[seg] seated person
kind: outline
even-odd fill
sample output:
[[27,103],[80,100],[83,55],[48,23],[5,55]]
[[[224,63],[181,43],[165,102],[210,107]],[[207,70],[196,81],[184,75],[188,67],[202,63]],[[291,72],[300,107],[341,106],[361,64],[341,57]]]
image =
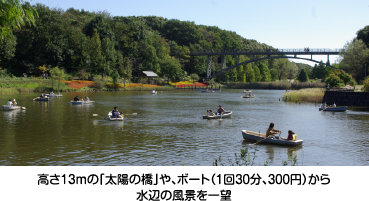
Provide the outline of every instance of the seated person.
[[50,93],[50,95],[53,95],[54,94],[52,90]]
[[214,112],[211,111],[213,110],[209,110],[209,116],[215,116]]
[[113,109],[111,118],[120,118],[120,114],[121,115],[118,111],[117,107],[113,107],[115,108]]
[[321,108],[325,109],[327,106],[326,102],[322,104]]
[[8,102],[7,101],[7,106],[12,106],[12,102],[10,98]]
[[74,99],[74,101],[79,101],[79,99],[77,95]]
[[44,94],[42,93],[41,92],[40,98],[44,98]]
[[219,107],[217,111],[217,115],[220,115],[225,113],[225,111],[221,106],[220,104]]
[[60,95],[60,92],[58,92],[58,95]]
[[90,101],[90,100],[86,95],[85,100],[86,101]]
[[332,107],[336,107],[335,101],[333,105],[332,106]]
[[296,134],[291,130],[288,131],[288,136],[287,140],[293,140],[293,134]]
[[[281,133],[283,133],[279,130],[274,129],[274,123],[270,123],[270,125],[266,132],[266,137],[273,136],[276,134]],[[275,136],[276,139],[279,139],[279,137]]]
[[17,105],[17,103],[15,99],[13,99],[12,105],[15,106]]

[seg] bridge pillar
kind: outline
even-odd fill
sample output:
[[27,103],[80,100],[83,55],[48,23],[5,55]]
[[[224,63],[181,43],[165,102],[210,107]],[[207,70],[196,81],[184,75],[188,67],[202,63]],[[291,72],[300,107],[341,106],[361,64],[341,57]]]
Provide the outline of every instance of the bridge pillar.
[[329,53],[327,56],[327,63],[331,63],[329,61]]
[[226,67],[226,55],[221,55],[221,69],[225,69]]
[[208,55],[207,58],[207,78],[211,77],[211,56]]

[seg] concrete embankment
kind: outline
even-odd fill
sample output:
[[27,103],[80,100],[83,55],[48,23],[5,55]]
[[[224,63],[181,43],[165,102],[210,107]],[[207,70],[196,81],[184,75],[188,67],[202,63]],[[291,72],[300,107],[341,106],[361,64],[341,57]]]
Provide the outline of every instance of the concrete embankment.
[[327,102],[328,105],[332,105],[334,102],[339,106],[369,106],[369,93],[367,92],[358,92],[330,91],[326,91],[324,96],[323,99],[323,103]]

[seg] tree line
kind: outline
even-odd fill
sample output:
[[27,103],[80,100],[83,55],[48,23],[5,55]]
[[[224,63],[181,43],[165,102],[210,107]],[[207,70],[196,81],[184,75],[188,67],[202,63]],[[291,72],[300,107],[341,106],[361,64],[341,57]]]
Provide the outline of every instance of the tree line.
[[[21,5],[36,14],[26,18],[31,23],[21,23],[11,31],[6,31],[6,36],[0,39],[0,66],[13,75],[20,76],[24,74],[37,76],[41,73],[38,67],[45,65],[50,70],[55,67],[59,67],[69,74],[83,76],[87,74],[90,79],[95,75],[101,75],[103,79],[107,76],[137,80],[142,71],[153,71],[163,78],[166,77],[173,81],[179,81],[191,77],[206,77],[206,56],[187,56],[188,51],[250,49],[268,49],[273,47],[255,40],[245,38],[232,31],[223,30],[214,26],[197,25],[193,22],[154,16],[112,16],[107,12],[91,12],[71,8],[65,11],[59,8],[52,9],[42,4],[31,6],[26,2]],[[287,59],[268,59],[241,65],[217,77],[216,81],[225,82],[229,81],[238,82],[266,82],[276,80],[299,78],[303,68],[308,78],[325,78],[329,71],[323,63],[312,67],[308,65],[291,62]],[[226,55],[226,66],[231,66],[237,63],[252,59],[245,55],[236,56]],[[212,74],[221,70],[221,56],[212,56],[211,61]],[[177,57],[170,56],[170,52],[178,52]],[[259,58],[264,56],[255,56]]]

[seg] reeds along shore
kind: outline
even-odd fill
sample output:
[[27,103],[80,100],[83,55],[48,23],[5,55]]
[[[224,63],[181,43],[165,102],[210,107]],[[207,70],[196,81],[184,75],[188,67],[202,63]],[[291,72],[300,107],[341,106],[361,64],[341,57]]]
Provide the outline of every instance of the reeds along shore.
[[327,85],[325,83],[321,83],[301,82],[292,82],[294,83],[286,82],[259,82],[257,83],[232,83],[224,84],[225,87],[231,89],[270,89],[285,90],[289,90],[291,89],[296,90],[306,88],[323,88]]
[[288,102],[306,102],[317,103],[321,103],[323,99],[325,93],[325,89],[323,88],[308,88],[306,89],[301,89],[296,91],[292,91],[286,92],[283,94],[282,100]]

